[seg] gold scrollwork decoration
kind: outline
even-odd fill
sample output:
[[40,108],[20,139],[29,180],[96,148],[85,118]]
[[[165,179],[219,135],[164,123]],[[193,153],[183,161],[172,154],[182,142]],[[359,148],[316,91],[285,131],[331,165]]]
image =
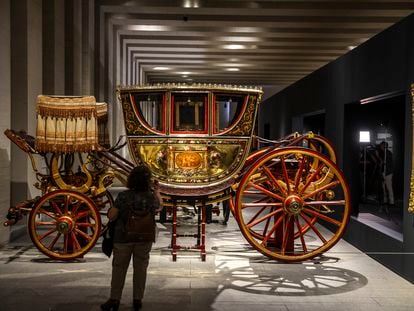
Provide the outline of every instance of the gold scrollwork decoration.
[[150,132],[143,127],[138,120],[137,116],[135,114],[134,110],[133,110],[131,101],[127,98],[129,96],[127,95],[123,96],[121,96],[121,99],[124,116],[125,122],[125,127],[128,135],[141,135],[150,134]]
[[410,213],[414,213],[414,84],[411,84],[411,100],[412,120],[412,132],[411,136],[412,142],[411,163],[411,169],[410,188],[409,205],[408,210]]
[[250,96],[247,105],[245,112],[243,115],[242,119],[240,121],[227,135],[232,136],[234,135],[239,136],[247,136],[251,135],[251,131],[253,130],[254,120],[255,115],[256,111],[256,97],[254,96]]

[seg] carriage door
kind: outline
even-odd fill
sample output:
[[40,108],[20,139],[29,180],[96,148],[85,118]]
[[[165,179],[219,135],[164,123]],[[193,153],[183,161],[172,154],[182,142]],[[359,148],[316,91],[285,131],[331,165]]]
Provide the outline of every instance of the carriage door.
[[208,92],[172,92],[171,97],[170,124],[170,136],[168,156],[168,164],[169,176],[171,176],[172,182],[187,182],[193,184],[205,183],[208,178],[207,156],[208,128]]

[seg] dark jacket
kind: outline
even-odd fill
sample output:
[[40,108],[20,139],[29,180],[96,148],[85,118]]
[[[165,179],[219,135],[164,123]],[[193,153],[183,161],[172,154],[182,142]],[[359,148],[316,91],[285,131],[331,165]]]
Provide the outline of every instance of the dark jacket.
[[159,207],[160,203],[156,196],[151,191],[145,192],[136,192],[132,190],[127,190],[118,194],[118,195],[115,201],[115,208],[119,209],[119,214],[115,228],[114,243],[126,243],[125,232],[124,227],[127,221],[129,209],[130,208],[141,211],[147,211],[153,213],[154,216],[156,211]]

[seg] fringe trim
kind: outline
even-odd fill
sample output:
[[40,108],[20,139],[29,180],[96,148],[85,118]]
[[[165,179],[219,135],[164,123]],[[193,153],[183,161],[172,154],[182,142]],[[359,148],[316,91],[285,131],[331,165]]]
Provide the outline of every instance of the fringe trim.
[[95,107],[59,107],[53,106],[37,105],[37,114],[43,117],[66,118],[64,119],[85,118],[89,119],[97,116],[97,112]]
[[86,153],[100,149],[98,142],[70,143],[61,143],[41,142],[36,139],[35,146],[36,151],[45,153],[49,152],[58,153],[63,153],[84,152]]

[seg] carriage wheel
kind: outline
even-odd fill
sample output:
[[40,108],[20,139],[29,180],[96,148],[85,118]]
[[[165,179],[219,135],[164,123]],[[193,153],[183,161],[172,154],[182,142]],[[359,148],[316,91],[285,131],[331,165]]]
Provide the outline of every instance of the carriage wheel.
[[35,246],[43,253],[52,259],[65,260],[69,260],[83,256],[86,253],[94,246],[100,234],[101,225],[101,221],[99,213],[93,202],[87,197],[78,192],[67,190],[57,190],[46,194],[37,201],[30,214],[29,219],[29,230],[30,236]]
[[[291,147],[272,151],[258,159],[250,168],[243,177],[237,190],[235,201],[235,212],[237,221],[244,236],[251,245],[266,256],[279,260],[291,262],[304,260],[312,258],[330,249],[342,237],[350,216],[350,199],[349,190],[342,174],[334,163],[326,157],[312,150],[299,147]],[[318,162],[318,167],[313,168],[314,162]],[[330,229],[324,229],[321,225]]]

